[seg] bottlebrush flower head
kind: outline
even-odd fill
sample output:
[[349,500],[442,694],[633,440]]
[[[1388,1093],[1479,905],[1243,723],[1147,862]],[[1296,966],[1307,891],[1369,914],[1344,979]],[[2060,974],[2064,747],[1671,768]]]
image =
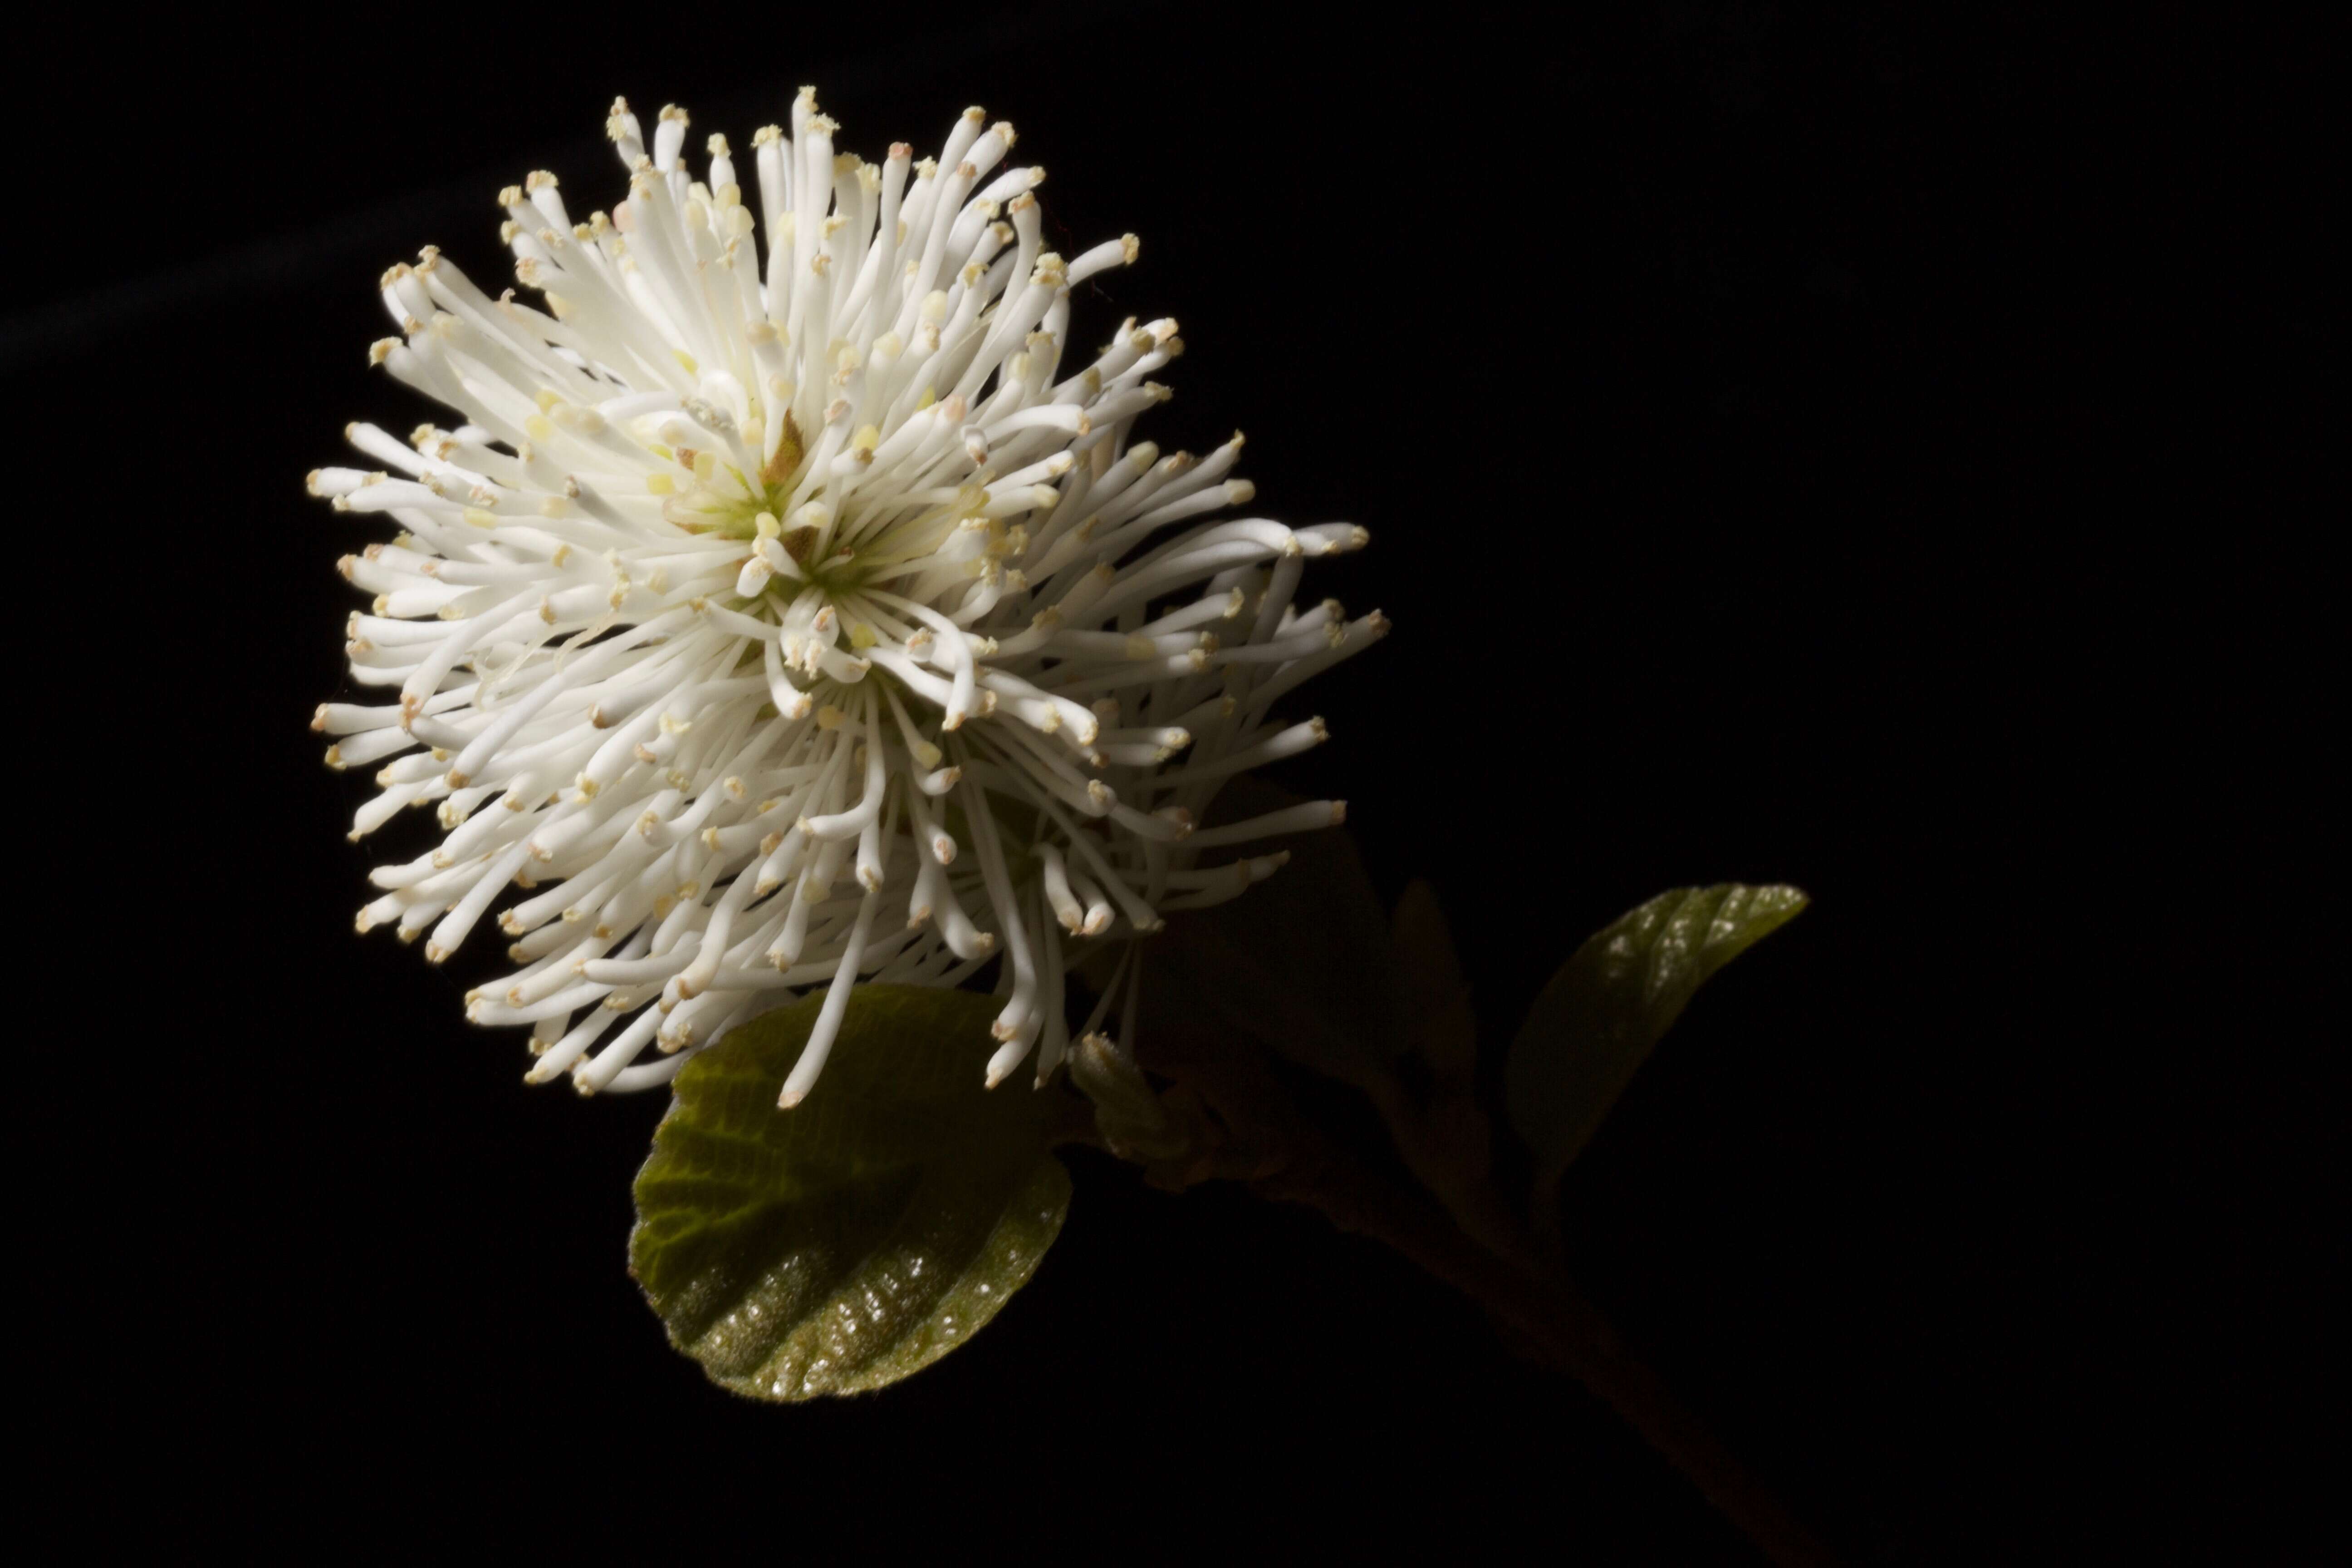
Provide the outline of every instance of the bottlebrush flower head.
[[1064,1016],[1065,968],[1081,944],[1151,932],[1164,912],[1222,901],[1276,869],[1285,856],[1215,853],[1340,819],[1343,804],[1323,800],[1210,831],[1196,829],[1223,780],[1323,741],[1322,721],[1283,722],[1273,710],[1300,682],[1376,640],[1386,622],[1296,598],[1306,559],[1361,547],[1363,529],[1213,515],[1250,502],[1238,435],[1202,458],[1129,438],[1182,345],[1174,321],[1128,321],[1088,363],[1066,363],[1072,289],[1138,254],[1132,235],[1064,258],[1043,246],[1035,167],[1003,169],[1014,130],[967,110],[933,161],[897,144],[878,165],[835,151],[835,126],[802,90],[790,126],[758,132],[748,172],[716,135],[701,179],[683,161],[688,115],[665,107],[650,138],[619,100],[607,125],[629,176],[625,200],[577,223],[545,173],[500,196],[518,279],[540,301],[487,293],[435,250],[384,275],[382,296],[402,331],[373,345],[373,361],[457,415],[400,441],[370,424],[347,432],[373,466],[318,469],[309,485],[341,510],[385,513],[404,531],[341,564],[374,603],[349,621],[350,679],[375,700],[321,706],[331,765],[378,768],[353,838],[430,802],[446,837],[427,855],[378,868],[358,927],[392,926],[437,963],[493,918],[517,970],[468,996],[473,1021],[530,1029],[534,1082],[567,1074],[583,1093],[659,1085],[735,1024],[819,985],[830,990],[782,1103],[810,1091],[858,979],[948,986],[999,964],[992,1086],[1034,1052],[1040,1083],[1123,991],[1115,984],[1082,1024]]

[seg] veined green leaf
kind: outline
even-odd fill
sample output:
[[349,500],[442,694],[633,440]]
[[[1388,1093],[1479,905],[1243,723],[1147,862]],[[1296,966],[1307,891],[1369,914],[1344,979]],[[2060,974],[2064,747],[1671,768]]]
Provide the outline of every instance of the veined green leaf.
[[1507,1109],[1514,1128],[1537,1153],[1537,1191],[1539,1206],[1593,1135],[1647,1055],[1702,984],[1726,963],[1801,910],[1808,897],[1792,887],[1724,885],[1671,890],[1641,905],[1587,940],[1540,993],[1512,1047],[1506,1066]]
[[1071,1190],[1066,1171],[1048,1150],[1055,1092],[1030,1089],[1024,1077],[991,1092],[982,1086],[998,1000],[955,991],[866,984],[854,991],[823,1076],[803,1104],[780,1111],[776,1099],[816,1016],[822,993],[754,1020],[685,1067],[635,1190],[639,1218],[630,1242],[631,1268],[678,1348],[700,1362],[712,1380],[745,1395],[785,1401],[877,1388],[919,1370],[975,1333],[1030,1277],[1061,1226]]

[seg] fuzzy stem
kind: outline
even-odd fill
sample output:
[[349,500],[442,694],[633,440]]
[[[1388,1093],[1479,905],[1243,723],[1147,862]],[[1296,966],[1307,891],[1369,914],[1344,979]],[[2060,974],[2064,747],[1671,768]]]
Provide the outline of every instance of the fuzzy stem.
[[1211,1179],[1240,1180],[1265,1197],[1314,1208],[1340,1229],[1374,1238],[1479,1303],[1526,1353],[1582,1383],[1681,1472],[1770,1561],[1784,1565],[1827,1564],[1834,1559],[1631,1351],[1598,1308],[1534,1240],[1496,1194],[1485,1170],[1483,1124],[1440,1125],[1416,1108],[1391,1077],[1372,1072],[1356,1085],[1378,1105],[1409,1166],[1444,1204],[1405,1191],[1368,1167],[1299,1111],[1262,1054],[1223,1032],[1171,1029],[1157,1038],[1152,1067],[1180,1087],[1165,1102],[1192,1127],[1192,1148],[1175,1160],[1146,1162],[1147,1180],[1173,1191]]
[[1311,1128],[1293,1122],[1284,1166],[1250,1182],[1263,1196],[1315,1208],[1339,1228],[1376,1239],[1481,1304],[1543,1363],[1575,1377],[1638,1431],[1771,1561],[1784,1565],[1829,1563],[1832,1556],[1629,1349],[1597,1306],[1561,1274],[1540,1279],[1476,1244],[1442,1213],[1402,1194]]

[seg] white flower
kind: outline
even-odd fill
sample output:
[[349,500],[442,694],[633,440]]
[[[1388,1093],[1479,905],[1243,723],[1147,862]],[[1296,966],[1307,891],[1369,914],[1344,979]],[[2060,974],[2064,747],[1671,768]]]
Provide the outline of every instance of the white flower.
[[383,700],[320,708],[331,765],[383,764],[352,837],[431,801],[447,837],[427,856],[379,869],[359,928],[388,923],[442,960],[514,885],[523,896],[498,916],[518,972],[468,996],[475,1022],[530,1026],[536,1082],[569,1071],[583,1093],[658,1085],[734,1024],[822,984],[831,990],[782,1101],[795,1104],[815,1081],[857,978],[948,985],[1001,961],[992,1086],[1037,1047],[1039,1082],[1113,1002],[1075,1030],[1064,1015],[1064,966],[1077,942],[1150,932],[1164,911],[1221,901],[1276,869],[1281,854],[1201,866],[1202,853],[1339,820],[1343,805],[1321,801],[1213,831],[1192,831],[1223,779],[1321,742],[1321,721],[1285,725],[1270,710],[1297,683],[1370,643],[1386,623],[1295,600],[1304,558],[1360,547],[1362,529],[1206,518],[1253,495],[1232,472],[1241,436],[1201,459],[1129,440],[1136,417],[1170,394],[1149,378],[1182,350],[1174,321],[1128,322],[1091,364],[1065,364],[1072,288],[1136,257],[1132,236],[1065,259],[1042,247],[1035,167],[997,173],[1014,132],[967,110],[935,163],[898,144],[879,166],[835,152],[833,126],[803,89],[791,121],[756,134],[757,218],[721,136],[699,181],[680,160],[688,116],[664,108],[649,149],[624,101],[608,122],[631,181],[624,204],[575,225],[547,174],[503,193],[504,237],[547,309],[486,294],[434,250],[384,276],[383,297],[405,335],[376,343],[373,360],[462,417],[400,443],[372,425],[347,433],[383,469],[322,468],[310,481],[340,510],[386,513],[405,531],[341,566],[375,602],[349,623],[351,678]]

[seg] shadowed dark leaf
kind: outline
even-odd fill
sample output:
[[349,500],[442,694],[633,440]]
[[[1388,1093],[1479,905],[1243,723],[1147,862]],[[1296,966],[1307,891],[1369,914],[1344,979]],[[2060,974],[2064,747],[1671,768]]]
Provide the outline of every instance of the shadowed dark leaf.
[[[1213,1023],[1247,1034],[1287,1059],[1345,1081],[1358,1081],[1369,1068],[1386,1065],[1409,1047],[1388,920],[1354,844],[1342,828],[1333,827],[1288,835],[1247,848],[1253,855],[1287,849],[1291,860],[1265,882],[1213,909],[1170,916],[1168,930],[1147,946],[1146,1016],[1165,1019],[1171,1007],[1186,1008],[1189,1023]],[[1245,775],[1224,786],[1208,820],[1213,824],[1244,819],[1299,804],[1299,797]]]

